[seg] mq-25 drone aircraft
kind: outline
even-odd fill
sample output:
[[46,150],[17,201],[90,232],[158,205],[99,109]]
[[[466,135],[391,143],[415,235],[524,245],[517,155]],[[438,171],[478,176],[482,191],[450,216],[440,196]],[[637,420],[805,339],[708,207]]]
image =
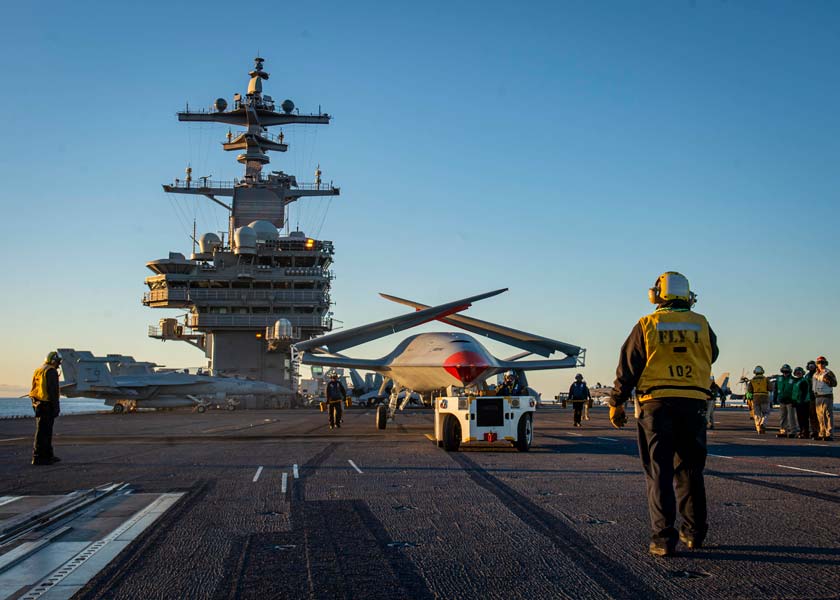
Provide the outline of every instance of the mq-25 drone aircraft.
[[[580,367],[584,365],[585,350],[581,347],[458,314],[471,307],[472,303],[508,291],[505,288],[432,307],[381,293],[383,298],[415,308],[416,312],[333,333],[295,344],[303,364],[360,369],[382,373],[386,379],[383,387],[390,381],[394,383],[389,407],[381,406],[377,408],[377,427],[384,430],[387,419],[393,419],[397,406],[397,396],[401,390],[426,393],[445,388],[471,388],[479,393],[488,391],[486,379],[500,373],[512,371],[517,375],[520,385],[528,389],[524,371]],[[339,352],[434,320],[511,345],[524,351],[507,359],[500,359],[494,356],[471,335],[460,332],[436,332],[413,335],[401,341],[391,353],[379,359],[363,359],[344,356]],[[543,356],[545,360],[520,360],[532,354]],[[560,359],[548,359],[556,351],[567,355]]]

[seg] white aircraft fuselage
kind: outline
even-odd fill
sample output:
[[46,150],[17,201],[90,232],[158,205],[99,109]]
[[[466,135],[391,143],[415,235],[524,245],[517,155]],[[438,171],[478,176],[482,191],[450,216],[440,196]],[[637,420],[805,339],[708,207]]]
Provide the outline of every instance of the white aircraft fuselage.
[[436,332],[415,335],[406,339],[389,355],[384,360],[385,366],[382,371],[403,386],[417,392],[426,392],[450,386],[468,386],[498,372],[500,368],[495,358],[474,338],[466,333],[454,332]]

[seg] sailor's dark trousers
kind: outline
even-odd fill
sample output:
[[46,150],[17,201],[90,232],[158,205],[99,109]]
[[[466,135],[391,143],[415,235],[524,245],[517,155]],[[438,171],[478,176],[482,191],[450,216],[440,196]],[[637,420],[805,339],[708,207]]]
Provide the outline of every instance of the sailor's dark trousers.
[[53,428],[55,417],[51,414],[47,415],[48,410],[42,410],[43,415],[39,417],[37,411],[35,420],[36,424],[35,438],[33,449],[33,460],[40,461],[48,461],[54,457],[52,443]]
[[810,438],[810,416],[809,414],[811,402],[797,403],[795,407],[801,437]]
[[583,399],[579,401],[574,399],[573,404],[573,411],[574,409],[573,418],[573,422],[577,425],[581,423],[581,417],[583,409],[584,403]]
[[701,542],[707,533],[707,505],[703,474],[707,454],[706,435],[705,401],[681,398],[663,398],[646,402],[641,405],[641,414],[637,422],[639,447],[642,466],[645,471],[652,540],[673,544],[677,539],[675,524],[677,509],[682,517],[681,531],[688,537]]
[[329,426],[339,426],[341,422],[342,418],[343,409],[342,408],[342,401],[337,401],[333,400],[328,402],[329,420]]

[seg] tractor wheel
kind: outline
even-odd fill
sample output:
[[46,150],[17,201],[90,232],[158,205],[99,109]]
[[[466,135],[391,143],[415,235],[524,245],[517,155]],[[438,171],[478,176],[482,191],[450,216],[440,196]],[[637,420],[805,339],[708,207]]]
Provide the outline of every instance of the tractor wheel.
[[443,448],[447,451],[458,451],[461,441],[461,428],[459,420],[452,414],[446,416],[443,426]]
[[526,413],[522,415],[518,424],[518,436],[515,445],[520,452],[527,452],[530,448],[533,437],[533,430],[532,413]]

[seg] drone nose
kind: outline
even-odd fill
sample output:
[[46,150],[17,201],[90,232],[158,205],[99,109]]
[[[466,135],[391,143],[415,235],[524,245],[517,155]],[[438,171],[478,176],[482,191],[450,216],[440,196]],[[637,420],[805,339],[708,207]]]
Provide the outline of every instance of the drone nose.
[[489,366],[485,360],[480,354],[470,351],[455,352],[444,361],[444,369],[450,374],[464,384],[469,384],[476,380],[485,370]]

